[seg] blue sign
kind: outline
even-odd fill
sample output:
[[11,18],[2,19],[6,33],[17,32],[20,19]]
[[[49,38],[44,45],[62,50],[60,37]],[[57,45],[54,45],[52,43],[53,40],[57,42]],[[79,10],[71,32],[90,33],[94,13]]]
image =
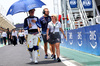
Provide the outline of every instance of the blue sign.
[[77,8],[77,0],[69,0],[70,7],[73,8]]
[[[86,9],[87,8],[92,8],[92,0],[81,0],[84,8]],[[69,0],[70,7],[73,8],[77,8],[77,0]],[[79,2],[79,4],[80,4],[80,3]]]
[[85,27],[72,30],[68,30],[67,33],[67,41],[65,41],[62,39],[63,40],[63,44],[61,44],[65,47],[77,50],[85,52],[92,54],[99,55],[100,57],[100,29],[97,28],[100,28],[100,24],[97,25],[89,26]]
[[82,0],[82,5],[83,3],[84,8],[92,8],[92,0]]

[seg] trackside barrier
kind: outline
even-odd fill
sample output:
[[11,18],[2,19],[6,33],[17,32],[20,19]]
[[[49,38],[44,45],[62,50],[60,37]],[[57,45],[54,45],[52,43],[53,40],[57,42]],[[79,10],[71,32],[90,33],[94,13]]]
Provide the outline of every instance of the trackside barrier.
[[[64,39],[63,38],[61,44],[61,45],[65,47],[77,50],[92,54],[100,56],[100,24],[96,24],[98,25],[94,25],[80,28],[72,30],[68,30],[67,33],[67,41]],[[62,38],[62,36],[60,37]]]

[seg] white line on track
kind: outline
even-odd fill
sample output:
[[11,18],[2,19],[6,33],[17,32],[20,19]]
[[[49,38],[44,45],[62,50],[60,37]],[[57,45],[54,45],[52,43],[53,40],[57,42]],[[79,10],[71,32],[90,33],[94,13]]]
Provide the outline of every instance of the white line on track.
[[[78,66],[70,62],[64,58],[60,56],[60,57],[62,61],[61,62],[63,63],[67,66]],[[48,50],[48,53],[51,54],[50,50]],[[44,51],[44,47],[42,46],[41,47]]]

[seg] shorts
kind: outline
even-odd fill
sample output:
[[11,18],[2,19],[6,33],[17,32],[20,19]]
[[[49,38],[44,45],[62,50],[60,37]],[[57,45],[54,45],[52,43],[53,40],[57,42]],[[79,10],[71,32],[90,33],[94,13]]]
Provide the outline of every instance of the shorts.
[[42,36],[44,43],[47,43],[48,42],[47,37],[47,35],[46,34],[42,34]]
[[48,41],[50,44],[61,43],[61,37],[59,33],[60,32],[55,32],[57,33],[52,34],[54,33],[50,33],[49,37],[50,37],[48,40]]

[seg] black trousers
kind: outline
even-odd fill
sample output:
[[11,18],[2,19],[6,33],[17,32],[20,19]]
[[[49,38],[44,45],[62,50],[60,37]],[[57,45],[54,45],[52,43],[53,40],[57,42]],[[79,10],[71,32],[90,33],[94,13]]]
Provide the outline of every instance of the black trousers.
[[24,40],[24,36],[22,37],[19,36],[19,40],[20,44],[23,44]]
[[17,43],[17,37],[16,36],[12,36],[12,41],[13,45],[16,45]]
[[12,44],[11,43],[11,38],[7,37],[8,41],[8,45]]
[[3,37],[3,41],[6,46],[6,37]]

